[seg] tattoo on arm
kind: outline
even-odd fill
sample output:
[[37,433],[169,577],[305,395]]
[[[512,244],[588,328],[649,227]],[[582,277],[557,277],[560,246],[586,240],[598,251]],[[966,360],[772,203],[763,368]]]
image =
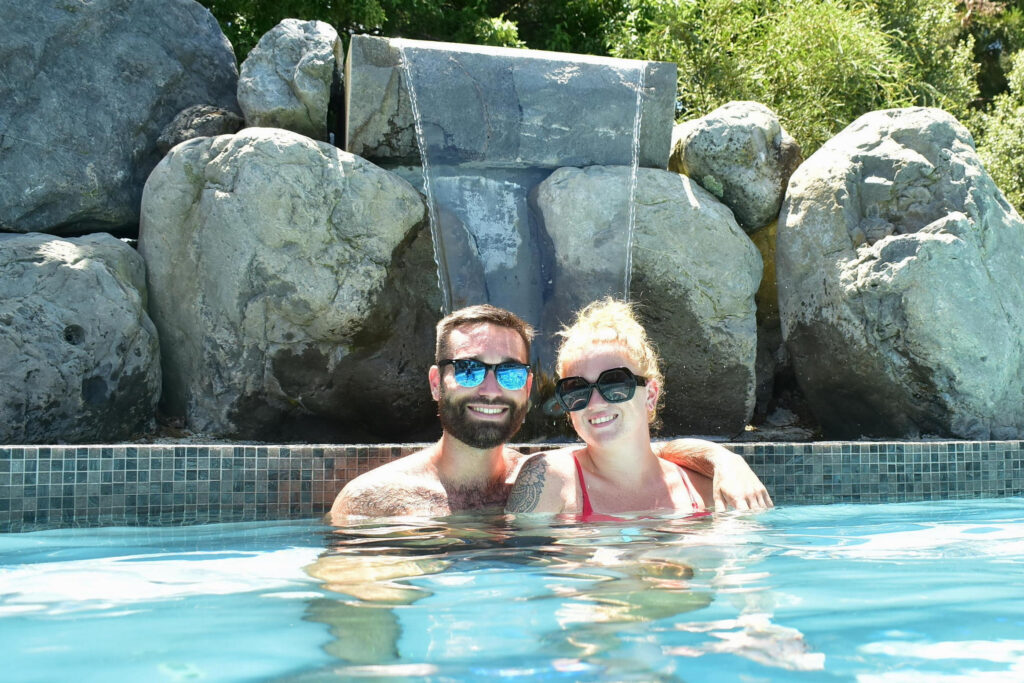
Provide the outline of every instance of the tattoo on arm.
[[547,463],[543,458],[537,457],[529,460],[523,465],[511,492],[506,507],[506,512],[531,512],[535,510],[540,500],[540,496],[544,486],[547,468]]

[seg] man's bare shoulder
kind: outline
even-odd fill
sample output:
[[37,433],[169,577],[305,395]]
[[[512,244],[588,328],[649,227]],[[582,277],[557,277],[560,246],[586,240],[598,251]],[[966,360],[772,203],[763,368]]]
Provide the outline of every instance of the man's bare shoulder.
[[563,510],[567,497],[575,483],[575,474],[571,453],[575,449],[571,447],[550,451],[544,451],[525,458],[506,504],[506,512],[559,512]]
[[556,449],[528,454],[527,455],[507,447],[506,451],[515,454],[506,456],[513,465],[509,469],[509,483],[513,483],[526,464],[532,462],[534,467],[538,467],[542,461],[547,466],[560,471],[564,470],[565,466],[571,463],[571,453],[579,446],[569,446]]
[[439,500],[443,503],[444,495],[436,474],[431,464],[431,449],[428,448],[380,466],[349,481],[335,499],[330,514],[331,519],[352,515],[357,516],[379,517],[418,514],[431,514],[435,512]]

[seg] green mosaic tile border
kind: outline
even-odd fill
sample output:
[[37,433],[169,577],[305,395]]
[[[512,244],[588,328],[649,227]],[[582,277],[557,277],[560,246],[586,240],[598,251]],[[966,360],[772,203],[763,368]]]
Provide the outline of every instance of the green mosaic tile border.
[[[207,445],[0,446],[0,532],[83,526],[165,525],[272,519],[313,518],[326,512],[343,484],[356,475],[421,448],[423,444],[296,446]],[[1024,441],[956,442],[847,442],[722,444],[743,456],[766,485],[776,504],[872,503],[1014,496],[1024,496]],[[549,446],[530,444],[522,449],[533,453]]]

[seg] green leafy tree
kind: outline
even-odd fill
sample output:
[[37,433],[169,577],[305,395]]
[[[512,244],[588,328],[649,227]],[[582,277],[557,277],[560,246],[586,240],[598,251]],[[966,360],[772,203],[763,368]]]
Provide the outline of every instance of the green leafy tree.
[[[772,108],[808,154],[858,116],[871,110],[916,104],[942,106],[959,114],[975,96],[969,43],[961,38],[952,0],[874,0],[870,2],[827,0],[634,0],[627,21],[620,27],[614,50],[617,55],[677,62],[679,69],[678,116],[683,119],[697,117],[730,100],[757,100]],[[921,16],[912,16],[911,4],[924,10]]]
[[960,21],[962,33],[970,36],[974,43],[973,60],[978,66],[978,82],[981,99],[979,105],[989,104],[994,96],[1006,91],[1008,87],[1008,74],[1013,56],[1024,44],[1024,2],[995,2],[991,0],[966,0],[963,4],[963,14]]
[[200,0],[217,19],[233,47],[240,62],[256,44],[262,35],[286,18],[306,20],[320,20],[332,24],[340,33],[357,32],[373,32],[385,22],[385,10],[380,0]]
[[743,56],[746,68],[755,77],[757,88],[768,96],[761,100],[780,114],[792,134],[806,148],[816,148],[863,113],[880,108],[913,104],[911,69],[901,54],[893,48],[876,15],[864,6],[845,7],[840,3],[827,1],[812,3],[795,1],[782,3],[759,36],[752,36]]
[[977,69],[974,59],[975,36],[964,30],[964,17],[954,0],[871,0],[867,3],[877,15],[891,47],[901,56],[909,70],[908,88],[916,105],[940,107],[964,121],[971,118],[971,107],[978,98]]
[[978,152],[995,182],[1010,202],[1020,212],[1024,207],[1024,136],[1021,131],[1024,124],[1024,51],[1018,51],[1009,61],[1010,66],[1007,81],[1008,91],[995,96],[991,109],[982,115],[982,132],[978,146]]
[[263,34],[285,18],[315,19],[331,23],[343,36],[360,33],[429,40],[460,42],[595,54],[608,54],[608,35],[627,13],[619,0],[566,0],[559,2],[544,0],[200,0],[219,21],[234,46],[239,60],[243,59]]

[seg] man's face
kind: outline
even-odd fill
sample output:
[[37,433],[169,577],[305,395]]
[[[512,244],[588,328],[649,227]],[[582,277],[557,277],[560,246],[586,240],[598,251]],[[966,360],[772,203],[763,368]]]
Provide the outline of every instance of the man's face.
[[[493,371],[489,370],[480,386],[469,388],[459,386],[454,377],[454,370],[450,365],[440,368],[433,366],[430,373],[432,394],[439,405],[439,416],[445,432],[473,448],[488,449],[504,444],[517,432],[525,418],[533,375],[528,378],[526,387],[510,392],[499,385]],[[495,364],[508,361],[528,362],[525,344],[519,334],[512,329],[487,323],[458,326],[450,334],[448,348],[452,359],[476,359],[488,364]]]

